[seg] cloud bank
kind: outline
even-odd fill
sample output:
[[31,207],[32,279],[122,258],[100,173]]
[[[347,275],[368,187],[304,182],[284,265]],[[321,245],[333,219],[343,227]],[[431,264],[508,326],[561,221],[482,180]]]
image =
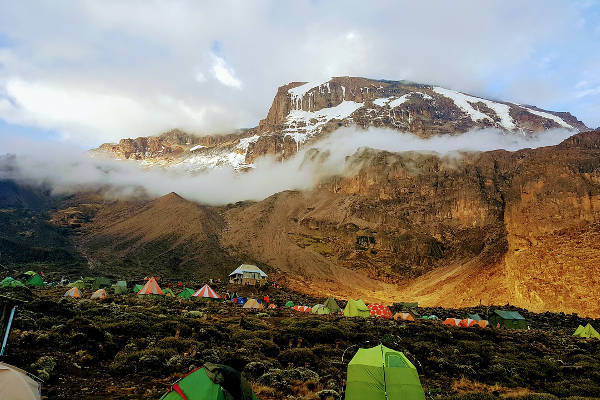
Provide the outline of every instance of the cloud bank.
[[217,168],[193,175],[187,174],[178,169],[164,169],[157,167],[142,170],[137,163],[130,161],[111,161],[94,159],[67,146],[53,146],[19,138],[0,138],[0,147],[16,155],[0,162],[0,179],[13,179],[23,183],[49,186],[57,193],[72,193],[80,191],[102,189],[108,197],[125,198],[142,195],[153,198],[172,192],[176,192],[187,199],[206,204],[217,205],[246,200],[261,200],[273,194],[286,190],[309,190],[322,180],[332,176],[352,173],[347,158],[366,148],[396,152],[412,151],[436,153],[442,156],[461,157],[457,152],[503,149],[512,151],[527,147],[533,148],[558,144],[573,133],[566,130],[553,130],[532,136],[508,135],[494,129],[470,132],[456,136],[445,135],[424,139],[411,134],[373,128],[368,131],[344,128],[336,131],[324,139],[303,149],[293,157],[283,162],[277,162],[271,158],[258,159],[255,169],[245,173],[240,173],[228,168]]
[[404,79],[436,84],[482,96],[572,112],[591,126],[599,126],[600,84],[600,31],[597,27],[599,5],[597,1],[532,0],[527,2],[462,0],[432,4],[410,1],[306,1],[302,2],[210,0],[206,1],[178,0],[168,2],[150,1],[34,0],[1,2],[0,9],[0,120],[15,126],[26,126],[55,133],[59,138],[81,146],[91,147],[125,137],[145,136],[177,127],[197,134],[254,126],[266,114],[278,86],[293,81],[310,81],[348,75],[387,79]]

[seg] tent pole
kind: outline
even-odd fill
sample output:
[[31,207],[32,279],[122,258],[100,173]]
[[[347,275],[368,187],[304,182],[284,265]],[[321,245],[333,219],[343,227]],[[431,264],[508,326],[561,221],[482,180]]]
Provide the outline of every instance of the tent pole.
[[385,359],[383,351],[383,347],[381,343],[380,344],[380,348],[382,356],[383,377],[384,379],[384,391],[385,399],[387,400],[388,396],[387,395],[387,385],[385,371]]
[[11,327],[15,312],[17,306],[15,304],[12,309],[9,318],[1,349],[0,350],[0,356],[4,356],[4,354],[7,342]]

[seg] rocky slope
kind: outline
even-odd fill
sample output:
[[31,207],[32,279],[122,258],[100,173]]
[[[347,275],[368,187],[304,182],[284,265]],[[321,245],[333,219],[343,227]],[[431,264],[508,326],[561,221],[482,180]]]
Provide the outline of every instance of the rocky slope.
[[213,276],[226,273],[239,262],[257,262],[271,272],[271,276],[300,291],[384,301],[414,300],[426,305],[459,306],[508,302],[537,311],[553,310],[600,316],[600,307],[595,294],[600,288],[600,131],[577,134],[556,146],[512,152],[502,151],[463,154],[460,158],[418,153],[389,153],[364,150],[349,158],[345,166],[354,173],[329,179],[310,192],[282,192],[256,203],[241,203],[224,207],[200,207],[173,194],[153,201],[103,204],[92,219],[79,225],[79,241],[98,270],[143,273],[151,269],[166,276]]
[[472,129],[497,128],[507,132],[523,134],[554,128],[563,128],[573,130],[586,130],[585,125],[569,113],[545,111],[535,107],[484,99],[440,87],[403,81],[389,81],[350,77],[338,77],[322,82],[295,82],[279,87],[266,118],[255,128],[224,135],[197,137],[178,131],[172,131],[157,137],[142,137],[135,139],[123,139],[117,144],[105,144],[96,149],[92,154],[103,154],[113,158],[137,160],[147,166],[157,165],[182,168],[187,171],[195,171],[224,165],[239,169],[251,168],[255,160],[261,156],[272,155],[280,159],[292,157],[303,144],[317,139],[341,126],[356,126],[360,128],[378,127],[413,133],[423,137],[435,135],[463,133]]

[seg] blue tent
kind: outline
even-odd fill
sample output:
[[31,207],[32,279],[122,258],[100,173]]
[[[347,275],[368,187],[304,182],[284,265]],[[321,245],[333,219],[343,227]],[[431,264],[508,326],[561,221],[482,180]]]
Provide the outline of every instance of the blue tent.
[[237,297],[237,304],[242,305],[246,303],[247,302],[247,298],[241,297]]

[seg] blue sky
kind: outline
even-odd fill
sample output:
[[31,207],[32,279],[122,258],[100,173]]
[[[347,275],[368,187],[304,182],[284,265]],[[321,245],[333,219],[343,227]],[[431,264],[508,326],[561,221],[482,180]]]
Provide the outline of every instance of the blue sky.
[[0,135],[16,135],[38,140],[66,141],[84,148],[120,138],[154,134],[176,126],[197,133],[212,133],[256,125],[266,114],[278,86],[294,81],[310,81],[326,77],[346,75],[388,79],[405,79],[441,85],[480,96],[535,105],[551,110],[570,111],[592,128],[600,125],[600,2],[596,0],[465,1],[441,2],[384,1],[378,2],[350,1],[200,1],[56,1],[0,2]]

